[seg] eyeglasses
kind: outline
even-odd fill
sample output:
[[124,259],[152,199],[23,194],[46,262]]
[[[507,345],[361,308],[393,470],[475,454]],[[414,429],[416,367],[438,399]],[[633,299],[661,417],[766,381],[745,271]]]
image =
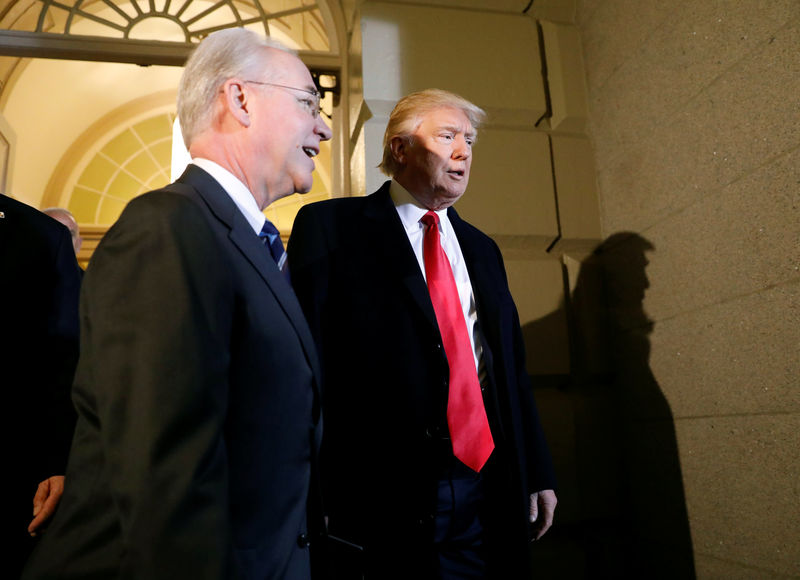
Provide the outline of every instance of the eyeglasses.
[[244,82],[258,85],[269,86],[301,92],[308,94],[311,97],[297,98],[297,100],[311,115],[315,119],[319,117],[321,111],[320,102],[321,96],[319,92],[315,90],[311,91],[311,90],[283,85],[274,83],[246,80]]

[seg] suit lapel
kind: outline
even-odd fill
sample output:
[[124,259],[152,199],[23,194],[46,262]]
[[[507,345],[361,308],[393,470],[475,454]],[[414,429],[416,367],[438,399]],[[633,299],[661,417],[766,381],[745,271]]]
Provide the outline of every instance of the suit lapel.
[[418,306],[424,316],[438,333],[438,326],[426,283],[405,231],[389,194],[389,182],[387,181],[377,192],[365,198],[364,221],[370,229],[364,239],[377,245],[373,248],[379,254],[379,263],[385,264],[386,277],[398,279],[409,292],[412,302]]
[[320,375],[312,337],[295,295],[261,241],[254,233],[251,227],[229,196],[216,180],[200,168],[190,165],[176,183],[190,185],[209,208],[213,216],[227,228],[229,239],[259,274],[295,329],[301,341],[307,359],[316,377]]
[[496,327],[499,319],[498,300],[490,298],[497,292],[495,281],[496,273],[491,272],[490,266],[494,263],[487,259],[485,252],[485,247],[460,217],[454,209],[450,208],[448,212],[448,216],[459,243],[467,268],[476,302],[476,306],[479,322],[484,329]]

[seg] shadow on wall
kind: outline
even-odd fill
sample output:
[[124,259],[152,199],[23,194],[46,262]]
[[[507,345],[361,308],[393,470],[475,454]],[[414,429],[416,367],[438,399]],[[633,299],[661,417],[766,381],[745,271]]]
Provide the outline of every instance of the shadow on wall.
[[570,373],[554,381],[552,377],[532,377],[556,463],[559,480],[559,505],[553,530],[531,550],[538,578],[649,578],[690,579],[696,577],[673,418],[670,408],[649,366],[650,345],[649,336],[655,326],[643,309],[643,299],[649,284],[646,274],[647,252],[656,250],[649,241],[635,233],[617,233],[602,242],[581,265],[573,291],[559,310],[522,328],[527,343],[539,344],[552,333],[554,321],[567,321],[570,350]]

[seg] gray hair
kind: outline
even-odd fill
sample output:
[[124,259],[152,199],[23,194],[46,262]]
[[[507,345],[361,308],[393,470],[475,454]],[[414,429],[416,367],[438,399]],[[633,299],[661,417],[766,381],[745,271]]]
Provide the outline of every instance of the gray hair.
[[391,142],[393,138],[398,137],[409,138],[420,125],[425,115],[434,110],[442,108],[452,108],[459,109],[466,115],[476,133],[486,116],[485,111],[476,105],[456,94],[440,89],[428,89],[412,93],[399,100],[392,112],[383,138],[383,158],[378,167],[385,175],[393,176],[399,168],[391,150]]
[[80,236],[79,224],[71,212],[65,208],[59,207],[49,207],[41,210],[43,213],[63,224],[69,231],[72,240],[72,244],[76,254],[77,254],[81,245],[82,239]]
[[68,209],[60,207],[49,207],[41,210],[41,211],[51,217],[58,215],[64,216],[74,221],[76,221],[72,213]]
[[196,47],[187,62],[180,81],[177,102],[177,112],[185,145],[188,149],[196,137],[211,126],[215,109],[215,102],[221,87],[229,78],[240,77],[245,81],[249,75],[262,74],[259,80],[263,80],[263,71],[269,60],[269,55],[265,48],[281,50],[292,54],[296,53],[278,41],[243,28],[228,28],[211,33]]

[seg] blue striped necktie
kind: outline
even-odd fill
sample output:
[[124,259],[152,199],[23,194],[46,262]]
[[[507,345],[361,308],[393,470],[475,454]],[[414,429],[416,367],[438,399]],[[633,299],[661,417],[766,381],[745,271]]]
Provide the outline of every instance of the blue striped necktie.
[[281,240],[280,234],[277,228],[268,220],[266,219],[259,236],[269,249],[271,255],[279,269],[290,283],[290,280],[287,259],[287,255]]

